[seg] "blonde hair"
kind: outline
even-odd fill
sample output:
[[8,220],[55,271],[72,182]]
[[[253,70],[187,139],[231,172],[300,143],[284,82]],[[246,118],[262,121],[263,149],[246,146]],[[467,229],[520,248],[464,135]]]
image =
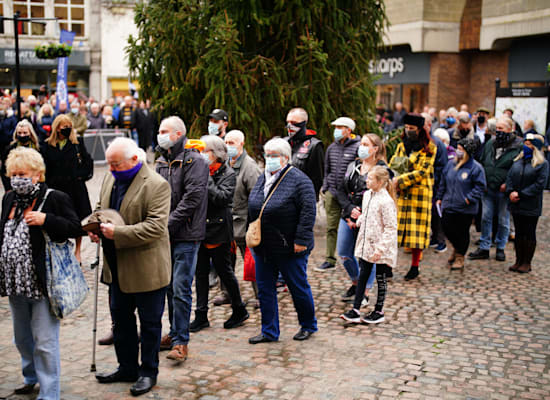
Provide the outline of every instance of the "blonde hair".
[[52,125],[51,133],[49,137],[46,141],[50,146],[55,147],[59,141],[59,136],[57,130],[60,125],[64,123],[70,124],[71,128],[71,133],[69,137],[69,141],[74,144],[78,144],[78,140],[77,136],[76,131],[73,126],[72,120],[69,116],[65,114],[61,114],[56,117]]
[[503,114],[497,119],[497,123],[502,123],[507,125],[511,132],[515,131],[514,130],[514,123],[512,119],[507,116]]
[[13,141],[10,143],[13,144],[17,142],[17,133],[19,128],[26,127],[29,129],[31,140],[35,147],[38,149],[39,145],[38,138],[31,123],[27,120],[21,120],[16,126],[16,127],[13,134]]
[[54,115],[54,111],[52,106],[48,103],[45,103],[39,110],[38,114],[37,115],[37,121],[40,123],[42,123],[42,119],[44,115],[44,111],[47,107],[50,111],[50,116],[52,116]]
[[14,170],[21,169],[39,173],[39,182],[45,182],[45,166],[44,161],[40,153],[33,149],[25,147],[18,147],[10,152],[6,161],[7,176],[11,177]]
[[[545,156],[541,150],[534,146],[533,151],[533,156],[531,160],[531,164],[533,168],[537,167],[539,165],[544,163],[546,159],[545,160]],[[514,161],[518,161],[524,157],[524,154],[523,149],[514,160]],[[532,136],[534,136],[534,137],[543,143],[544,143],[544,137],[541,135],[537,134]]]
[[[470,158],[470,155],[467,153],[462,145],[460,145],[462,147],[464,155],[461,159],[459,161],[457,156],[455,159],[456,164],[454,169],[457,170],[461,168]],[[457,145],[457,149],[458,151],[458,147],[459,145]]]
[[369,170],[368,175],[370,176],[374,176],[375,179],[383,183],[382,187],[386,189],[396,204],[397,202],[396,192],[393,183],[392,185],[390,174],[386,166],[376,165]]
[[373,133],[368,133],[362,136],[362,138],[367,138],[372,144],[378,148],[376,153],[375,156],[375,160],[377,161],[381,160],[385,162],[387,165],[386,147],[381,138],[377,135]]

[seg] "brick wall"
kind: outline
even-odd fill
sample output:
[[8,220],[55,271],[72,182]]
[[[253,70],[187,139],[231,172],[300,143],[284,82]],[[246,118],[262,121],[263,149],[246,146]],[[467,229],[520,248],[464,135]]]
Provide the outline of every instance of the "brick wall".
[[431,55],[430,69],[429,104],[439,109],[454,106],[458,106],[469,101],[470,71],[469,55],[452,53],[436,53]]
[[460,30],[459,50],[463,50],[478,49],[479,47],[480,30],[481,22],[481,0],[467,0],[461,21]]
[[470,109],[473,110],[481,106],[488,108],[492,113],[494,112],[495,92],[495,79],[498,77],[501,81],[501,87],[508,87],[507,79],[508,73],[508,51],[498,52],[492,51],[490,52],[476,52],[471,54],[470,65],[471,65],[470,76],[470,92],[469,101]]

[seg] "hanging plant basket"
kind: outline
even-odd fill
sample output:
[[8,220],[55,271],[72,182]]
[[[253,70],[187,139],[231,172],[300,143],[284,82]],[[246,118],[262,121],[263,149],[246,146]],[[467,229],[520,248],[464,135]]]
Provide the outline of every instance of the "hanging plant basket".
[[65,44],[50,44],[48,45],[43,45],[35,47],[35,54],[37,58],[42,59],[53,59],[61,57],[69,57],[72,51],[72,46]]

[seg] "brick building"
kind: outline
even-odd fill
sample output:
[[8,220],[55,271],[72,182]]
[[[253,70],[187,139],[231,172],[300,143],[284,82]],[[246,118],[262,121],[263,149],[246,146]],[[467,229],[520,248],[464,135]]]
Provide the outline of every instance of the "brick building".
[[389,108],[397,101],[401,100],[407,110],[418,111],[427,103],[439,109],[464,103],[469,104],[471,110],[483,105],[494,112],[495,106],[495,79],[499,78],[503,87],[521,88],[550,85],[550,74],[546,71],[550,58],[550,2],[546,0],[457,0],[450,2],[435,0],[385,0],[386,10],[391,25],[385,40],[387,47],[376,62],[371,63],[371,70],[380,75],[377,85],[377,101]]

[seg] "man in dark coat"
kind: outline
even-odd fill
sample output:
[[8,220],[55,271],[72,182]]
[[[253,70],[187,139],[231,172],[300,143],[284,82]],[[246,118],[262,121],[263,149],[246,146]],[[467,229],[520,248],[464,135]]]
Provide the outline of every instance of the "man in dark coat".
[[291,164],[299,169],[307,175],[311,180],[315,188],[316,200],[318,201],[320,189],[323,183],[324,171],[324,158],[323,143],[316,136],[316,132],[306,128],[308,120],[308,113],[302,108],[294,108],[289,111],[286,121],[287,123],[286,128],[289,136],[285,139],[289,142],[292,152]]
[[154,120],[154,116],[150,110],[150,100],[145,101],[141,101],[139,106],[140,107],[136,109],[134,119],[138,135],[138,141],[139,147],[146,151],[152,142],[152,138],[155,121]]
[[345,117],[341,117],[330,123],[335,127],[334,132],[334,141],[327,149],[325,156],[324,182],[320,192],[324,194],[324,203],[327,219],[326,256],[325,262],[315,270],[324,271],[334,268],[336,261],[335,254],[339,222],[342,209],[337,200],[337,192],[346,172],[348,166],[357,156],[357,150],[359,146],[359,139],[352,133],[356,126],[355,122],[351,118]]

